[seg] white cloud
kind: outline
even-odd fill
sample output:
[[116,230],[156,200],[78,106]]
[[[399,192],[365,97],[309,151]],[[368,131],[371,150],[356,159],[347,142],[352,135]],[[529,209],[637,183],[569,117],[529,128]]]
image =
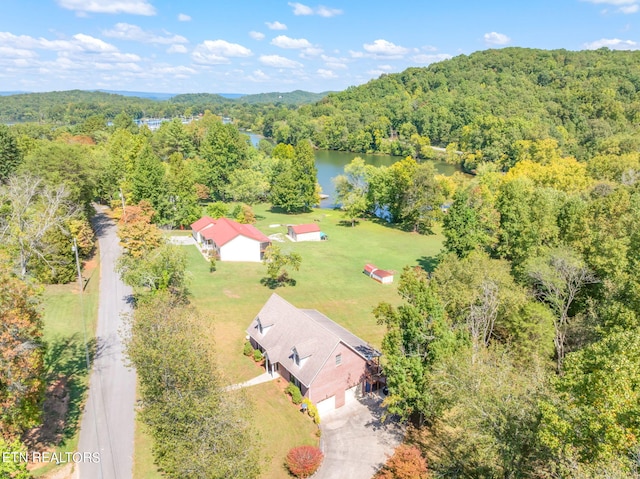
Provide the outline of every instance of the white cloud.
[[635,4],[631,5],[625,6],[619,8],[620,13],[628,14],[637,13],[640,8],[639,4]]
[[183,54],[188,52],[188,50],[184,45],[180,44],[174,44],[176,45],[172,45],[167,49],[167,53],[179,53]]
[[333,69],[348,69],[347,64],[348,60],[344,58],[333,57],[326,55],[321,55],[321,59],[324,61],[326,66]]
[[419,54],[412,57],[413,61],[419,64],[429,64],[435,62],[441,61],[452,58],[451,54],[442,53],[438,54]]
[[430,45],[426,45],[420,48],[425,51],[434,52],[438,50],[437,47]]
[[59,5],[63,8],[75,11],[80,14],[85,13],[105,13],[116,14],[123,13],[150,16],[157,14],[155,8],[146,0],[57,0]]
[[396,45],[393,43],[383,39],[377,39],[371,44],[364,44],[363,46],[364,50],[370,54],[377,56],[392,57],[398,58],[403,56],[409,52],[409,49],[401,46]]
[[266,74],[261,70],[259,69],[253,72],[252,75],[248,76],[248,80],[255,82],[263,82],[272,79]]
[[615,38],[613,39],[603,39],[605,38],[592,42],[584,44],[584,47],[587,49],[593,50],[605,47],[609,48],[613,50],[635,50],[640,49],[640,44],[634,41],[630,40],[623,40]]
[[260,62],[267,66],[278,68],[300,68],[304,66],[301,63],[278,55],[262,55],[259,59]]
[[308,47],[310,48],[305,48],[300,55],[301,58],[316,57],[322,54],[325,51],[321,48],[317,47]]
[[249,31],[249,36],[254,39],[260,41],[264,39],[265,38],[265,34],[255,31],[251,31],[250,33]]
[[501,33],[495,32],[491,32],[489,33],[485,33],[483,37],[485,42],[490,45],[506,45],[512,41],[507,35]]
[[73,36],[81,50],[91,52],[116,52],[118,49],[113,45],[103,41],[103,40],[87,35],[83,34],[77,34]]
[[188,15],[183,13],[180,13],[177,18],[178,18],[179,21],[183,22],[187,22],[192,20],[191,16]]
[[333,71],[325,69],[318,69],[317,72],[319,76],[325,79],[330,79],[337,78],[337,76]]
[[[600,4],[613,6],[618,8],[614,11],[626,14],[630,14],[638,12],[640,9],[639,0],[581,0],[593,4],[600,5]],[[605,9],[602,13],[608,13]]]
[[287,26],[279,21],[274,21],[276,22],[265,22],[265,23],[269,29],[274,30],[287,30]]
[[12,47],[0,46],[0,58],[36,58],[37,54],[31,50],[16,48]]
[[224,40],[207,40],[197,46],[192,54],[192,58],[196,63],[207,64],[222,64],[230,62],[229,57],[247,57],[252,55],[251,50],[241,45],[228,42]]
[[138,26],[126,23],[117,23],[113,29],[104,31],[103,34],[107,37],[153,44],[165,44],[188,43],[188,41],[185,37],[178,35],[173,35],[167,32],[163,35],[158,35],[154,33],[144,30]]
[[320,5],[314,8],[300,3],[295,2],[291,2],[287,4],[292,7],[294,15],[299,16],[318,15],[327,18],[342,14],[344,12],[339,9],[335,9]]
[[291,38],[285,35],[279,35],[273,39],[270,43],[275,46],[286,49],[297,49],[310,48],[312,47],[311,43],[307,40],[303,38],[297,39]]

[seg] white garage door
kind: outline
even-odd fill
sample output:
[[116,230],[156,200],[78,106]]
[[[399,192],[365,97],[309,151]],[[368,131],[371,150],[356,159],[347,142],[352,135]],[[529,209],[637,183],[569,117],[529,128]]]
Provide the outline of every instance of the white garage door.
[[345,403],[349,403],[354,400],[358,399],[361,395],[361,388],[362,388],[361,384],[357,384],[357,385],[345,391]]
[[329,398],[319,402],[316,405],[321,418],[325,414],[329,412],[331,412],[335,410],[335,396],[334,396],[329,397]]

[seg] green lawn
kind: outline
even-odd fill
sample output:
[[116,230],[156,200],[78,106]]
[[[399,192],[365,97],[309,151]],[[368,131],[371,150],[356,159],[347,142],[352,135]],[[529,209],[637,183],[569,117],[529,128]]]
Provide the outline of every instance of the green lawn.
[[[399,302],[396,290],[398,275],[393,285],[381,285],[361,273],[365,263],[373,263],[380,268],[395,271],[399,274],[406,265],[430,268],[441,248],[443,237],[439,234],[424,237],[365,220],[353,228],[349,225],[344,226],[340,212],[332,210],[315,210],[307,214],[289,215],[270,211],[265,204],[254,207],[258,220],[256,225],[265,235],[286,234],[286,224],[298,224],[318,221],[323,232],[329,236],[329,241],[294,243],[286,239],[280,244],[284,252],[296,251],[302,255],[301,271],[290,273],[298,284],[274,290],[297,307],[317,309],[378,348],[384,334],[384,326],[377,325],[371,311],[380,301]],[[217,345],[218,361],[229,383],[241,382],[261,374],[263,370],[242,354],[246,328],[273,292],[259,282],[267,270],[261,263],[217,263],[217,272],[209,273],[209,264],[194,246],[186,247],[190,280],[191,301],[214,323]],[[255,426],[261,432],[267,464],[263,479],[276,479],[289,477],[283,467],[283,459],[290,448],[302,444],[317,444],[316,429],[311,420],[292,405],[282,391],[284,385],[273,382],[245,389],[255,406]],[[157,477],[150,452],[150,441],[143,428],[136,427],[135,479],[153,479]]]
[[[323,232],[329,236],[328,241],[293,243],[287,239],[280,244],[285,252],[296,251],[302,255],[301,271],[290,273],[298,284],[274,290],[297,307],[317,309],[378,348],[384,334],[384,327],[377,324],[371,310],[382,300],[397,304],[399,299],[396,292],[397,276],[393,285],[381,285],[361,273],[365,263],[373,263],[380,268],[400,273],[405,265],[430,267],[441,248],[443,238],[440,234],[425,236],[405,232],[380,224],[368,221],[362,222],[355,227],[344,226],[341,214],[333,210],[316,210],[308,214],[290,215],[271,212],[265,205],[254,208],[258,218],[257,226],[264,234],[286,233],[286,224],[298,224],[318,221]],[[217,263],[217,272],[210,273],[208,264],[195,247],[187,247],[192,302],[215,323],[219,361],[230,383],[240,382],[251,378],[262,372],[253,362],[242,355],[245,330],[273,291],[262,285],[259,280],[265,275],[265,266],[259,263]],[[267,384],[247,390],[256,402],[256,427],[263,432],[266,450],[271,459],[265,478],[287,477],[281,465],[288,448],[310,441],[318,441],[313,435],[309,436],[310,421],[298,412],[274,384]]]
[[[62,442],[55,450],[59,452],[74,452],[77,446],[79,423],[88,382],[88,376],[86,366],[83,317],[86,321],[86,328],[90,349],[93,345],[97,318],[100,272],[97,252],[96,259],[88,263],[83,274],[88,280],[82,299],[79,293],[77,283],[62,285],[46,285],[42,298],[44,327],[44,339],[47,344],[45,365],[48,383],[64,375],[68,380],[70,399],[69,408]],[[33,475],[38,477],[56,468],[54,463],[33,471]]]

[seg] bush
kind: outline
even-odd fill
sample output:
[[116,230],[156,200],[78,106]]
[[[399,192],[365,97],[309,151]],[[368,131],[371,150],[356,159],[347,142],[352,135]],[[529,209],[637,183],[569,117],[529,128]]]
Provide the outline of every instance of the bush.
[[252,355],[254,350],[250,342],[246,342],[244,343],[243,354],[248,357]]
[[285,463],[290,472],[296,477],[301,478],[305,478],[309,477],[316,472],[323,460],[323,455],[319,448],[312,446],[300,446],[291,449],[287,455]]
[[217,264],[215,255],[210,255],[209,258],[209,270],[211,273],[216,271],[217,269]]
[[320,424],[320,416],[316,406],[307,398],[304,398],[303,402],[307,407],[307,414],[313,419],[315,424]]
[[262,361],[263,357],[263,355],[261,351],[257,349],[253,351],[253,357],[254,361],[258,362]]
[[297,405],[302,403],[303,398],[300,389],[292,383],[290,383],[285,389],[285,393],[289,394],[292,398],[292,402]]
[[428,477],[427,463],[419,448],[415,446],[404,444],[400,444],[396,449],[391,457],[390,456],[382,469],[374,476],[374,479],[404,479],[408,478],[417,479],[424,479]]

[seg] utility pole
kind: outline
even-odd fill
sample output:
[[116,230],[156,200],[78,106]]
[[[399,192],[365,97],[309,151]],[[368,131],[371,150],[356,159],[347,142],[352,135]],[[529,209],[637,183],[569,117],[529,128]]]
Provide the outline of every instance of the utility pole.
[[123,214],[122,219],[123,217],[123,222],[126,223],[126,218],[125,201],[125,197],[122,190],[122,187],[120,187],[119,190],[119,194],[122,201]]

